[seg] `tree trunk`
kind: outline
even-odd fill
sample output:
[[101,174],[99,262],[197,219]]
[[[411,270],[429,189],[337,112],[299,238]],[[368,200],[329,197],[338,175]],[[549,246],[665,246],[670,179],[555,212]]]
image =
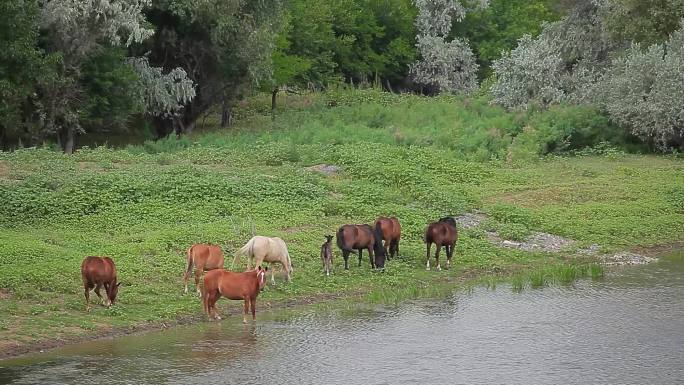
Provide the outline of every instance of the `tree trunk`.
[[227,102],[225,98],[224,99],[222,105],[221,124],[221,128],[225,128],[230,126],[232,123],[232,116],[231,109]]
[[271,103],[271,115],[272,119],[275,119],[276,104],[277,96],[279,89],[277,86],[276,88],[274,88],[272,92]]
[[75,142],[75,130],[70,126],[69,126],[65,129],[64,134],[63,151],[67,154],[73,154],[74,150]]

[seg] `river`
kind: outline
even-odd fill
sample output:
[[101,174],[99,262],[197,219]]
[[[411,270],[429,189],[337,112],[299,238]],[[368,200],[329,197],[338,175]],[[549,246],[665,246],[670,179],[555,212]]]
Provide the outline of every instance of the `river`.
[[601,281],[582,279],[570,285],[524,290],[516,294],[507,284],[491,289],[479,287],[469,291],[458,290],[446,298],[413,300],[391,307],[380,306],[334,311],[307,310],[283,314],[263,314],[256,324],[242,325],[239,316],[220,322],[173,328],[166,331],[91,342],[0,362],[0,384],[135,384],[139,383],[192,384],[609,384],[680,384],[684,382],[684,255],[680,254],[643,266],[612,268]]

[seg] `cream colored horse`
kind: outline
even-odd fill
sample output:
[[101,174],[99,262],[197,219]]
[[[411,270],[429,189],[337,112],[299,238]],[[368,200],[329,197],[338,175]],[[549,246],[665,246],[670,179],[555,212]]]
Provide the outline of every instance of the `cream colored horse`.
[[[287,280],[290,281],[293,269],[287,247],[285,243],[281,238],[277,237],[254,236],[241,248],[235,253],[235,257],[233,264],[239,263],[240,256],[248,256],[248,269],[251,269],[251,262],[255,259],[255,268],[260,267],[263,262],[274,263],[278,263],[282,265],[287,275]],[[272,283],[275,284],[274,274],[271,272]]]

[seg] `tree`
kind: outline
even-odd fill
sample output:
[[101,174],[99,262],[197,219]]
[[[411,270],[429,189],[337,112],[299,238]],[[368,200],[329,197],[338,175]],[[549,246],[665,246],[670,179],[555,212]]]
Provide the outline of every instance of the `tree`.
[[37,120],[37,116],[27,116],[27,111],[31,105],[38,102],[34,94],[35,89],[40,80],[50,77],[49,59],[42,50],[38,48],[38,21],[39,9],[36,1],[28,0],[0,1],[0,149],[7,149],[17,145],[24,141],[30,141],[38,135],[36,125],[30,124],[27,120]]
[[454,20],[459,21],[463,20],[469,9],[468,6],[483,8],[487,6],[488,0],[479,0],[472,3],[463,2],[456,0],[415,0],[415,4],[418,9],[418,15],[416,19],[417,39],[417,47],[422,59],[412,65],[410,71],[413,79],[418,83],[429,87],[431,92],[466,92],[471,91],[478,85],[476,76],[478,68],[475,58],[466,40],[456,37],[450,40],[448,38]]
[[259,87],[261,81],[270,79],[272,75],[271,55],[278,18],[282,9],[280,0],[266,0],[254,1],[238,0],[234,1],[214,0],[197,1],[193,0],[158,0],[146,11],[147,19],[155,28],[155,35],[140,48],[145,51],[150,51],[149,58],[150,64],[168,70],[180,66],[197,86],[196,95],[183,109],[177,119],[171,120],[161,117],[157,119],[160,134],[171,132],[175,123],[178,132],[192,130],[198,118],[209,111],[211,107],[219,103],[223,106],[225,116],[233,102],[251,86]]

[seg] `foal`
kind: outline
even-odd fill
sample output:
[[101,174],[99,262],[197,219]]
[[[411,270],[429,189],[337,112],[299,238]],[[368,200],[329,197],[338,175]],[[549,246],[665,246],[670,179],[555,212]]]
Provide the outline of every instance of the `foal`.
[[325,235],[326,242],[322,244],[321,249],[321,257],[326,275],[328,277],[332,269],[332,241],[333,235]]
[[265,283],[265,274],[267,269],[259,267],[255,270],[251,270],[244,272],[234,272],[218,269],[207,272],[204,277],[204,286],[203,305],[205,313],[217,320],[221,319],[216,310],[215,305],[218,299],[222,296],[232,300],[244,300],[244,304],[243,323],[247,323],[247,314],[251,306],[252,317],[255,322],[256,300],[259,292],[263,290]]
[[430,249],[433,242],[436,246],[435,258],[436,260],[437,270],[442,270],[439,261],[439,255],[441,247],[444,246],[447,254],[447,269],[449,269],[454,249],[458,236],[455,220],[451,217],[444,217],[435,222],[429,224],[426,229],[424,242],[425,241],[427,248],[427,256],[426,269],[430,271]]
[[110,257],[102,257],[88,256],[83,260],[81,268],[82,277],[84,288],[84,293],[86,301],[86,311],[90,311],[90,304],[89,300],[90,294],[90,290],[95,289],[95,293],[99,297],[101,301],[104,301],[100,293],[101,286],[104,286],[107,296],[106,306],[108,307],[114,304],[121,282],[117,282],[117,274],[114,262]]

